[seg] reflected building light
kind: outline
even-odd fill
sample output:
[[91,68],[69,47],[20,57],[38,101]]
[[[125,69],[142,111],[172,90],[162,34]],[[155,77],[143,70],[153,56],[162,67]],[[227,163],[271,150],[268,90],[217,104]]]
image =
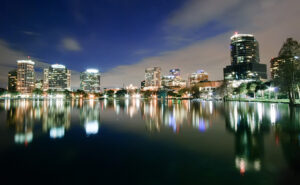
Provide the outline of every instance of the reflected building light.
[[172,127],[174,133],[175,131],[176,133],[177,128],[175,116],[171,115],[169,115],[169,126]]
[[200,118],[199,123],[199,131],[201,132],[205,132],[207,128],[206,129],[206,125],[205,122],[203,118]]
[[256,124],[254,116],[254,113],[250,114],[252,115],[248,114],[247,115],[247,119],[248,123],[250,126],[251,133],[253,133],[254,132],[256,128]]
[[234,108],[233,112],[230,112],[230,120],[231,128],[234,128],[235,131],[237,131],[238,123],[238,116],[237,105],[235,102],[234,107]]
[[58,94],[54,97],[57,99],[64,99],[64,95],[62,94]]
[[64,102],[63,99],[56,99],[55,104],[56,102],[56,107],[62,109],[64,105],[63,106]]
[[262,122],[263,108],[263,107],[262,103],[259,103],[258,101],[257,106],[257,110],[260,123]]
[[93,121],[86,122],[84,126],[85,128],[86,134],[89,135],[93,134],[97,134],[99,129],[99,122],[97,120],[93,120]]
[[140,105],[140,99],[139,98],[135,100],[136,107],[139,111]]
[[118,105],[115,98],[113,102],[114,106],[114,109],[117,114],[118,116],[120,112],[120,108],[119,103]]
[[89,99],[89,105],[90,107],[94,107],[94,102],[95,104],[94,99]]
[[209,106],[210,114],[214,113],[213,112],[213,105],[212,101],[209,101]]
[[277,113],[275,106],[275,104],[271,104],[270,112],[270,116],[271,124],[275,124],[276,123]]
[[106,99],[105,98],[103,102],[104,105],[104,109],[108,108],[107,107],[108,100]]
[[7,112],[10,108],[10,106],[11,102],[10,99],[5,99],[4,107]]
[[33,133],[31,132],[27,132],[29,133],[19,133],[15,134],[14,138],[14,142],[17,144],[25,144],[23,143],[27,144],[32,142],[33,138]]
[[50,129],[50,138],[54,139],[59,138],[60,138],[64,137],[65,133],[65,130],[63,126],[61,127],[55,127]]
[[245,157],[236,157],[235,160],[235,164],[237,169],[239,169],[241,175],[244,175],[246,171],[250,170],[259,171],[261,170],[261,161],[259,160],[252,161],[252,162],[247,160]]
[[128,114],[129,108],[129,99],[125,99],[125,105],[127,114]]
[[260,171],[261,167],[261,161],[259,160],[255,160],[254,163],[254,168],[256,171]]

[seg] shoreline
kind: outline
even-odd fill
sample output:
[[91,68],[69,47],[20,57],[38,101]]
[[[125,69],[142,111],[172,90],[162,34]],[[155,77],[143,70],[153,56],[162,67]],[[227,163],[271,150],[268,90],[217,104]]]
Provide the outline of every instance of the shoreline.
[[[62,100],[66,101],[73,100],[85,100],[83,101],[90,100],[95,100],[93,101],[102,100],[127,100],[136,99],[138,98],[98,98],[93,99],[83,98],[84,99],[76,98],[32,98],[0,98],[0,101],[11,100],[30,100],[34,101],[53,100]],[[252,102],[271,103],[278,103],[289,104],[289,100],[287,99],[244,99],[246,98],[236,99],[230,98],[225,100],[229,102],[231,101],[240,102]],[[165,100],[191,100],[210,101],[222,101],[224,100],[216,99],[208,99],[190,98],[165,98]],[[154,100],[152,99],[160,100],[164,100],[161,98],[139,98],[138,99],[143,100]],[[298,98],[296,101],[296,105],[299,106],[300,106],[300,101]]]

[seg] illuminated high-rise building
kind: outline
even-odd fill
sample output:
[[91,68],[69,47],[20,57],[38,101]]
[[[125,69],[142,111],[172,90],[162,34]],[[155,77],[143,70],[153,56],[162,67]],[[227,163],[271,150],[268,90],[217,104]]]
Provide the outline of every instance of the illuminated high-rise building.
[[253,35],[249,34],[239,34],[237,33],[231,37],[231,42],[230,46],[231,50],[231,65],[224,67],[224,79],[229,80],[250,80],[263,79],[267,79],[266,64],[260,64],[259,50],[259,46],[258,42]]
[[188,80],[188,85],[191,86],[198,84],[200,82],[208,81],[208,73],[207,73],[203,70],[199,70],[195,73],[191,73],[193,74],[189,75]]
[[161,68],[159,67],[153,67],[151,68],[146,68],[145,73],[145,88],[153,89],[157,89],[161,87]]
[[171,76],[173,76],[177,78],[179,78],[181,74],[180,71],[180,69],[172,69],[169,71]]
[[11,92],[17,91],[17,70],[13,70],[9,72],[8,75],[8,91],[13,91]]
[[161,83],[162,86],[166,88],[172,88],[170,89],[179,88],[186,87],[186,81],[181,79],[180,73],[180,69],[172,69],[169,71],[169,75],[166,75],[162,76]]
[[278,72],[280,63],[284,62],[286,60],[282,57],[275,57],[277,58],[272,58],[270,62],[270,66],[271,78],[274,79],[278,76]]
[[88,92],[92,92],[99,93],[100,91],[100,79],[101,75],[99,71],[100,70],[94,69],[87,69],[87,70],[81,73],[80,76],[80,88],[85,91]]
[[50,89],[51,90],[61,91],[66,90],[70,90],[71,88],[71,71],[67,69],[64,65],[56,64],[49,66],[49,68],[44,68],[44,81],[43,79],[44,85],[44,89],[45,91]]
[[34,91],[35,83],[35,76],[34,65],[35,63],[31,60],[27,59],[29,60],[19,60],[17,61],[18,65],[17,70],[17,91],[24,94],[28,93],[32,93],[33,89]]

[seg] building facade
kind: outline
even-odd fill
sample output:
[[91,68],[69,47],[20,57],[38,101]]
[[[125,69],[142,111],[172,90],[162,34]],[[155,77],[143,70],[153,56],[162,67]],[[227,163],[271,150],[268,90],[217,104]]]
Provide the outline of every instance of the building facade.
[[178,78],[179,77],[180,79],[181,76],[180,69],[176,68],[177,69],[172,69],[169,71],[170,75],[175,77]]
[[95,69],[87,69],[87,70],[81,73],[80,76],[80,86],[81,90],[85,90],[83,91],[88,92],[99,93],[100,91],[100,78],[101,74],[100,74],[99,70]]
[[67,69],[64,65],[56,64],[49,66],[49,68],[44,68],[44,81],[43,79],[44,87],[44,91],[51,90],[62,91],[71,89],[71,71]]
[[267,79],[267,72],[265,64],[260,64],[259,50],[259,46],[258,42],[253,35],[249,34],[237,34],[237,33],[231,37],[231,42],[230,46],[231,50],[231,65],[227,66],[223,69],[224,75],[224,80],[248,80]]
[[8,91],[14,92],[17,91],[17,70],[13,70],[9,72],[8,75]]
[[162,75],[161,84],[164,88],[170,88],[170,89],[186,87],[186,81],[181,79],[180,73],[180,69],[172,69],[169,71],[169,75],[165,75],[163,77]]
[[195,73],[191,73],[193,74],[189,75],[188,80],[188,84],[189,86],[193,86],[201,82],[208,81],[208,74],[203,70],[199,70]]
[[35,74],[34,65],[35,63],[31,60],[18,60],[17,63],[18,63],[17,70],[17,91],[23,94],[32,93],[33,89],[34,91],[35,83]]
[[150,89],[148,90],[154,89],[152,90],[157,89],[161,87],[161,68],[159,67],[154,67],[150,68],[146,68],[145,73],[145,85],[144,89]]
[[211,98],[215,97],[215,93],[216,89],[220,87],[223,83],[223,81],[206,81],[198,83],[199,87],[200,94],[200,98],[209,99],[213,99]]
[[280,63],[284,62],[284,59],[281,57],[275,57],[277,58],[272,58],[270,62],[270,66],[271,78],[274,79],[278,76],[278,71]]

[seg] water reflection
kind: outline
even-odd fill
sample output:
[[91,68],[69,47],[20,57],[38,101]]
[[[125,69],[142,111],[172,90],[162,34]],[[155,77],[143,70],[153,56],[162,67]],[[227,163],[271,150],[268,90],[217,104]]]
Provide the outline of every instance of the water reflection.
[[262,121],[268,119],[273,119],[264,114],[265,105],[260,103],[253,104],[243,103],[244,104],[236,103],[226,104],[226,119],[226,129],[230,132],[234,134],[235,140],[235,165],[237,169],[239,169],[240,173],[243,174],[247,171],[253,170],[258,171],[260,170],[264,160],[264,135],[270,131],[270,125],[268,121]]
[[89,100],[88,103],[84,104],[80,109],[80,123],[84,125],[85,131],[87,135],[96,134],[97,134],[99,130],[100,116],[100,105],[98,101],[93,100]]
[[69,106],[69,102],[66,102],[62,100],[53,100],[55,101],[49,100],[51,101],[44,101],[43,104],[44,111],[43,114],[43,122],[42,124],[43,132],[49,132],[49,136],[53,139],[60,138],[64,137],[65,133],[65,129],[66,130],[70,128],[71,120],[71,107]]
[[5,112],[6,120],[9,130],[13,132],[12,140],[17,144],[22,144],[27,145],[40,137],[45,136],[55,139],[63,139],[72,127],[77,123],[87,136],[91,136],[99,134],[100,130],[100,120],[101,114],[107,114],[112,121],[114,117],[121,118],[118,120],[128,119],[143,124],[146,132],[161,132],[163,129],[176,134],[181,132],[185,129],[189,129],[197,132],[201,135],[210,134],[212,139],[215,137],[210,131],[218,124],[225,125],[226,130],[234,139],[234,156],[232,162],[237,170],[242,174],[251,171],[258,172],[265,168],[266,162],[265,156],[266,140],[266,136],[271,134],[274,139],[274,143],[281,147],[283,154],[291,168],[299,171],[300,161],[300,112],[299,108],[290,109],[288,105],[280,104],[250,103],[229,102],[225,103],[221,102],[190,101],[170,100],[165,101],[153,100],[145,101],[138,99],[110,100],[97,101],[93,100],[85,101],[81,100],[69,101],[56,100],[42,101],[38,101],[18,100],[14,101],[6,100],[0,103],[0,110]]

